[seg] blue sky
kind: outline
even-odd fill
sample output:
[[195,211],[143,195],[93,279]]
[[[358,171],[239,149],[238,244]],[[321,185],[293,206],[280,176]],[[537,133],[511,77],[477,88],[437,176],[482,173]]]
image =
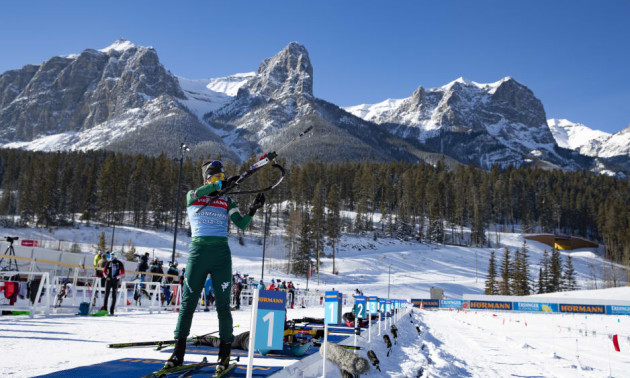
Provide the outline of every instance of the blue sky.
[[272,56],[293,40],[307,46],[314,69],[314,91],[316,96],[342,106],[379,102],[387,98],[406,98],[420,85],[429,88],[443,85],[459,77],[483,83],[510,76],[529,87],[544,104],[548,118],[564,118],[609,132],[616,132],[630,125],[630,0],[593,1],[350,1],[303,0],[281,1],[115,1],[101,2],[85,1],[50,1],[6,2],[0,12],[0,72],[42,62],[53,56],[79,52],[86,48],[103,48],[122,36],[137,44],[155,47],[163,64],[175,74],[189,78],[208,78],[256,70],[263,59]]

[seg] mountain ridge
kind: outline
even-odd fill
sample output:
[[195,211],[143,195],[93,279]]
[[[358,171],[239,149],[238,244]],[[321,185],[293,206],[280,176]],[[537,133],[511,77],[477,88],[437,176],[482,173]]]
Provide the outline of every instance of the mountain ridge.
[[536,164],[567,169],[592,169],[595,164],[590,156],[573,156],[571,150],[559,147],[549,127],[543,105],[526,86],[509,77],[485,84],[459,78],[441,87],[426,89],[420,85],[409,98],[385,101],[378,104],[341,108],[315,96],[313,92],[314,70],[306,47],[293,41],[275,55],[263,60],[255,73],[236,74],[221,78],[193,80],[175,76],[160,63],[155,49],[136,45],[126,39],[120,39],[100,50],[87,49],[78,54],[52,58],[39,65],[30,65],[0,74],[0,139],[5,147],[36,149],[129,149],[151,154],[173,151],[182,142],[189,144],[195,153],[218,154],[240,162],[251,154],[276,149],[305,127],[315,126],[319,135],[286,151],[288,161],[302,161],[310,157],[331,160],[417,160],[432,154],[445,154],[459,162],[483,167]]

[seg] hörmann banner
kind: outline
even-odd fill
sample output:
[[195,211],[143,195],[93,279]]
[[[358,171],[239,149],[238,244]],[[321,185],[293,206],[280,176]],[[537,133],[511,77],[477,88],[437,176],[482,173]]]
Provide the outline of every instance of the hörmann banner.
[[606,314],[606,305],[592,305],[570,304],[559,304],[559,311],[567,313],[578,313],[601,314]]
[[491,310],[513,310],[512,302],[494,301],[484,301],[470,300],[470,309]]
[[547,303],[525,302],[514,302],[514,311],[531,312],[548,312],[546,313],[554,312],[558,312],[558,304],[554,303]]
[[414,307],[423,308],[439,308],[440,306],[440,301],[438,300],[424,299],[411,299],[411,303],[412,303]]

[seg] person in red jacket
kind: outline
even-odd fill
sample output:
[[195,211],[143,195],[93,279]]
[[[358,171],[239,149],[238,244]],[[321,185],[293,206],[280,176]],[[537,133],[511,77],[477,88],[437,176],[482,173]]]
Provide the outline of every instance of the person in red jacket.
[[112,256],[110,261],[108,261],[103,270],[103,277],[106,281],[105,287],[105,291],[104,308],[107,309],[108,300],[110,291],[112,292],[112,301],[111,306],[109,312],[112,317],[114,314],[114,310],[116,302],[117,293],[119,280],[125,273],[124,265],[118,258],[118,252],[113,252],[111,256]]

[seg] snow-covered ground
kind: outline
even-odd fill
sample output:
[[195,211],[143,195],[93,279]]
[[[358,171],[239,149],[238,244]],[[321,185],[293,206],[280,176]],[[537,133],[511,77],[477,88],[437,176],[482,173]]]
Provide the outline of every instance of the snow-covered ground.
[[[381,337],[373,334],[371,345],[381,362],[382,373],[372,370],[370,376],[416,376],[421,368],[426,376],[608,376],[624,376],[630,369],[630,316],[571,315],[486,312],[428,311],[415,310],[411,318],[401,320],[399,338],[392,356],[387,357]],[[428,298],[430,287],[442,287],[448,298],[460,298],[464,294],[482,294],[490,251],[494,250],[499,258],[505,245],[512,250],[522,247],[523,240],[520,234],[499,234],[500,244],[491,249],[426,244],[368,237],[343,236],[335,263],[338,274],[332,274],[332,258],[324,257],[318,280],[316,271],[309,282],[309,290],[340,290],[348,295],[357,287],[367,295],[398,298]],[[101,318],[60,315],[33,318],[13,316],[0,317],[0,348],[11,353],[0,353],[0,376],[32,376],[127,357],[150,358],[167,358],[167,354],[144,348],[120,350],[106,348],[107,343],[170,338],[177,319],[177,313],[164,312],[151,314],[118,310],[118,316]],[[105,229],[108,245],[111,239],[111,228],[83,227],[79,229],[38,230],[32,229],[2,229],[3,235],[38,240],[62,240],[78,244],[86,250],[97,242],[99,233]],[[116,226],[114,244],[119,246],[131,240],[139,253],[150,252],[167,261],[171,255],[172,233]],[[266,245],[265,282],[273,278],[293,281],[300,288],[306,288],[306,278],[287,274],[283,258],[286,252],[280,229],[274,227]],[[263,246],[259,238],[249,235],[242,247],[235,238],[230,240],[233,256],[233,270],[260,278]],[[562,252],[571,253],[581,288],[602,287],[603,270],[611,268],[592,250]],[[581,298],[630,299],[630,287],[556,294]],[[218,329],[216,313],[195,313],[191,334],[203,334]],[[530,258],[530,278],[536,278],[542,253],[548,247],[537,242],[527,241]],[[233,311],[236,334],[249,329],[249,310]],[[323,308],[288,309],[288,318],[308,316],[323,317]],[[179,233],[177,248],[180,266],[186,262],[188,237]],[[618,334],[622,352],[614,351],[608,334]],[[266,359],[258,362],[268,365],[290,363]],[[28,254],[31,248],[17,247],[17,254]],[[201,355],[187,355],[189,361],[201,360]],[[359,345],[367,346],[367,339],[359,337]],[[423,330],[421,336],[415,331],[416,324]],[[329,371],[334,377],[335,367],[330,366]]]

